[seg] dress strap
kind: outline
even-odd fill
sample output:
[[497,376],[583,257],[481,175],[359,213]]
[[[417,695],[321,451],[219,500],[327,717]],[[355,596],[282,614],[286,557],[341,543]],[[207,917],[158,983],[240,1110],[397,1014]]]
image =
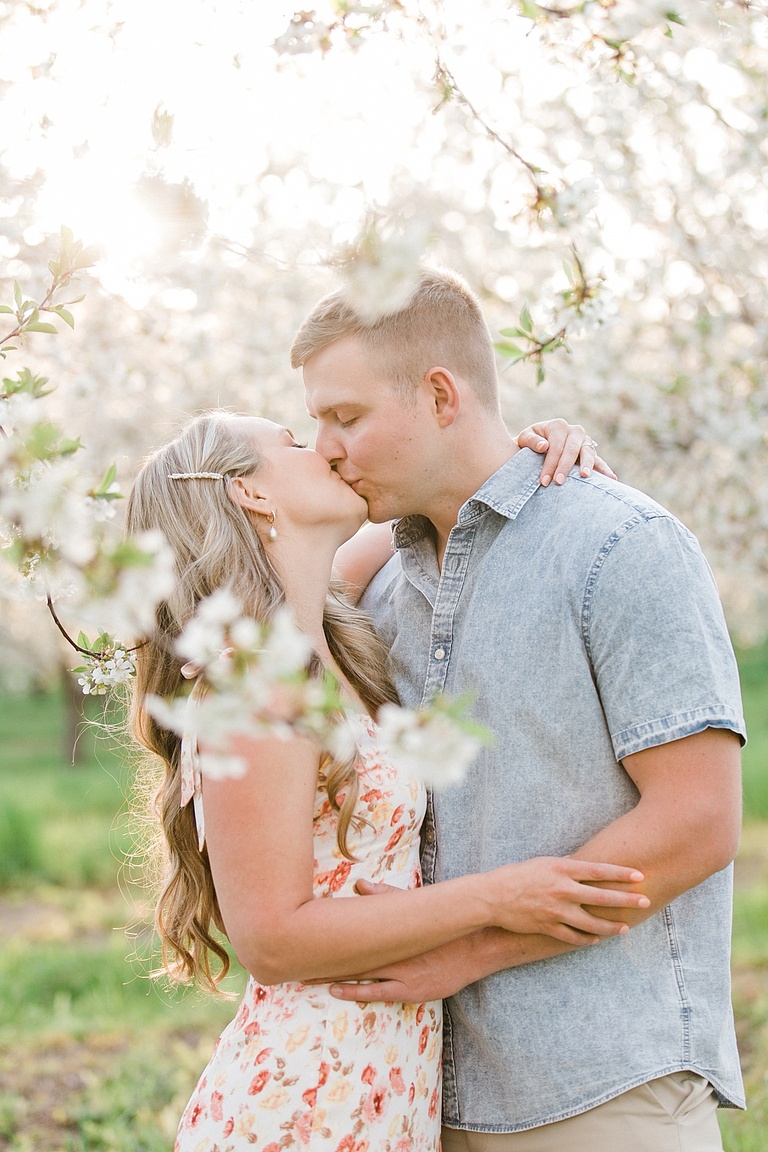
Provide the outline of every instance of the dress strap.
[[[181,785],[180,808],[193,801],[195,820],[198,836],[198,846],[201,852],[205,841],[205,829],[202,796],[202,775],[200,765],[197,726],[197,704],[203,693],[205,681],[198,674],[193,687],[187,699],[184,729],[181,742],[180,759]],[[197,669],[193,669],[189,664],[182,667],[182,674],[189,678],[197,675]]]

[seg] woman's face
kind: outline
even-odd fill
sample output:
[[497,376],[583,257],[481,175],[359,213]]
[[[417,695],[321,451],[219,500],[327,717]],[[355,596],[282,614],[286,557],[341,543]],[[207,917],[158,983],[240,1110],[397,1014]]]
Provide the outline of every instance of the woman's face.
[[264,458],[264,467],[252,477],[244,478],[253,492],[266,501],[275,512],[277,529],[289,523],[306,526],[325,524],[348,527],[351,535],[367,519],[367,504],[341,478],[320,454],[296,441],[289,429],[262,418],[243,417],[252,425],[259,452]]

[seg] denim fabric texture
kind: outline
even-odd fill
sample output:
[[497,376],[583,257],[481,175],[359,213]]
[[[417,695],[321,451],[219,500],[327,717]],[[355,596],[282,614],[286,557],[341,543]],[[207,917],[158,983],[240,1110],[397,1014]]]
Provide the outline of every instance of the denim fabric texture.
[[[638,793],[619,760],[632,753],[718,726],[745,735],[737,669],[713,577],[694,537],[670,513],[641,493],[598,475],[584,480],[575,469],[565,486],[539,486],[540,457],[522,449],[494,474],[461,509],[438,571],[430,523],[420,517],[407,517],[395,527],[396,554],[370,585],[363,602],[391,650],[392,671],[404,704],[415,705],[439,691],[473,694],[475,716],[495,733],[495,744],[482,752],[463,782],[432,795],[423,832],[423,869],[429,883],[536,856],[568,854],[637,803]],[[728,867],[626,934],[567,955],[500,972],[466,988],[446,1002],[443,1123],[477,1131],[519,1131],[575,1115],[653,1078],[690,1068],[711,1081],[723,1105],[745,1106],[730,1001],[729,965],[732,875]]]

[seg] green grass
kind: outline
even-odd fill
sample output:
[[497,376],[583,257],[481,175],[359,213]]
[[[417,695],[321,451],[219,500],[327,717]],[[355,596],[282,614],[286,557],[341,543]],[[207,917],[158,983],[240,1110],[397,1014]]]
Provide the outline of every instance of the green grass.
[[[61,693],[0,699],[0,1152],[168,1152],[182,1108],[211,1051],[214,1038],[233,1013],[233,1004],[173,990],[147,979],[149,936],[145,929],[135,941],[127,937],[123,927],[135,920],[142,893],[131,886],[121,863],[130,843],[124,820],[131,780],[131,760],[92,727],[81,735],[82,762],[74,767],[60,745],[64,722]],[[748,1113],[720,1112],[726,1152],[765,1152],[768,1125],[768,646],[739,654],[750,743],[744,751],[745,832],[737,872],[734,917],[734,1005],[750,1105]],[[229,987],[236,993],[242,987],[243,974],[237,970]]]

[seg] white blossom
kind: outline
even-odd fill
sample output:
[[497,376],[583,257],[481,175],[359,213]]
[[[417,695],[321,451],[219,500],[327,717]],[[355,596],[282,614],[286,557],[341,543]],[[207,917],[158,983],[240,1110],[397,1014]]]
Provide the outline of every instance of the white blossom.
[[277,681],[290,678],[304,670],[312,654],[312,644],[308,637],[297,628],[292,613],[287,607],[282,607],[274,616],[267,631],[266,643],[261,654],[261,666],[266,677]]
[[373,226],[366,228],[356,243],[347,250],[342,262],[343,289],[350,304],[364,320],[372,322],[382,316],[396,312],[405,306],[416,288],[421,268],[421,263],[428,240],[428,232],[423,219],[414,217],[385,234]]
[[[18,435],[28,431],[40,420],[41,408],[41,402],[27,393],[19,392],[0,399],[0,426],[9,438],[13,435]],[[5,445],[6,450],[11,450],[13,446],[10,442],[6,440]]]
[[94,496],[89,494],[85,498],[85,508],[93,520],[99,523],[114,519],[117,512],[117,497],[120,492],[118,483],[112,483],[103,495]]
[[75,670],[81,672],[78,681],[84,695],[104,695],[108,690],[129,680],[135,673],[135,659],[132,653],[120,648],[112,650],[108,649],[100,653],[94,653],[87,658],[86,666]]
[[669,16],[679,5],[670,0],[617,0],[612,6],[606,9],[606,21],[600,32],[606,39],[618,41],[630,40],[651,29],[667,23]]
[[176,580],[174,556],[161,533],[152,531],[140,534],[131,541],[141,556],[128,562],[117,570],[113,589],[103,595],[94,595],[93,591],[81,597],[77,606],[83,620],[109,632],[127,643],[145,635],[154,626],[156,606],[173,590]]
[[232,624],[229,634],[231,643],[233,647],[249,651],[257,649],[261,642],[262,636],[262,629],[252,617],[241,617]]
[[[178,697],[168,700],[152,694],[147,694],[144,699],[144,705],[147,711],[161,726],[182,737],[189,724],[188,703],[187,697]],[[201,701],[201,706],[205,701]]]
[[600,190],[599,182],[590,178],[585,178],[566,186],[556,194],[553,204],[553,214],[560,225],[567,226],[582,219],[595,208],[598,202]]
[[93,533],[93,522],[89,514],[82,476],[73,461],[65,458],[51,461],[38,461],[26,473],[14,477],[0,496],[0,516],[14,525],[22,539],[32,542],[41,541],[46,548],[55,549],[66,560],[77,566],[86,565],[96,553],[97,545]]
[[404,771],[422,780],[432,787],[441,787],[459,782],[478,754],[483,742],[477,731],[469,729],[467,725],[445,709],[433,705],[431,709],[421,710],[402,708],[393,704],[386,704],[379,710],[378,723],[382,744],[387,748],[395,763]]
[[226,587],[217,590],[199,603],[195,616],[185,626],[176,643],[176,650],[181,657],[204,668],[219,658],[226,648],[230,646],[228,638],[228,629],[241,619],[242,603]]
[[309,54],[319,50],[324,52],[330,45],[330,27],[323,22],[316,19],[314,10],[310,12],[299,12],[293,17],[285,31],[275,40],[273,46],[278,54],[293,55]]
[[232,755],[227,755],[203,750],[199,754],[200,770],[210,779],[219,780],[227,778],[241,778],[247,770],[248,762],[246,758]]

